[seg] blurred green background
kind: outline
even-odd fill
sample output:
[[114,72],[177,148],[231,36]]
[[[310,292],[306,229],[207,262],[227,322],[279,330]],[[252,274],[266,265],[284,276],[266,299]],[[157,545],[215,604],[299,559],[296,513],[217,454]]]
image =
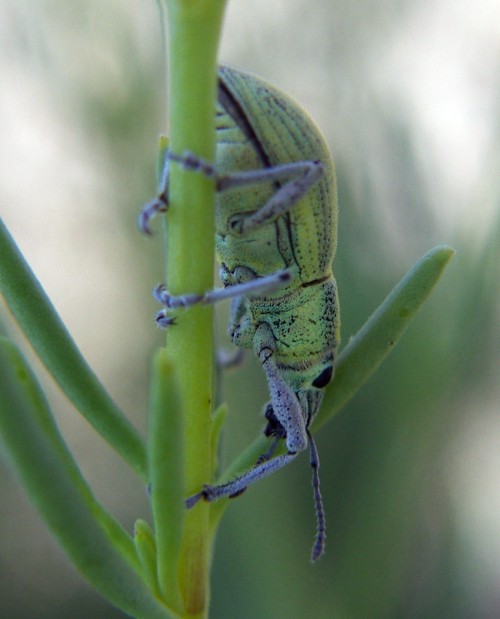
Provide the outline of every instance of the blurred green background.
[[[500,423],[499,408],[500,100],[500,6],[493,0],[360,1],[230,0],[220,60],[260,74],[297,98],[318,122],[330,144],[337,165],[340,209],[339,247],[335,267],[341,298],[343,342],[347,341],[415,260],[435,243],[450,243],[458,251],[442,282],[391,356],[351,403],[318,435],[323,491],[328,521],[327,555],[314,567],[308,561],[315,528],[308,461],[305,455],[285,471],[261,483],[232,504],[221,527],[215,552],[211,618],[434,619],[492,619],[500,616]],[[166,129],[164,64],[158,12],[154,1],[0,0],[0,213],[92,366],[136,425],[144,431],[150,356],[164,339],[151,320],[156,308],[149,292],[162,278],[160,238],[144,239],[135,228],[138,207],[153,195],[156,136]],[[118,618],[124,615],[108,606],[78,575],[48,533],[14,479],[4,458],[0,458],[0,617],[15,619]],[[149,518],[145,491],[120,460],[75,413],[34,358],[62,429],[98,497],[131,531],[136,517]],[[225,375],[223,396],[231,405],[224,438],[227,462],[261,430],[260,406],[267,398],[261,369],[250,357],[243,369]],[[217,328],[224,345],[227,307],[217,315]],[[6,310],[1,312],[7,328],[22,341]]]

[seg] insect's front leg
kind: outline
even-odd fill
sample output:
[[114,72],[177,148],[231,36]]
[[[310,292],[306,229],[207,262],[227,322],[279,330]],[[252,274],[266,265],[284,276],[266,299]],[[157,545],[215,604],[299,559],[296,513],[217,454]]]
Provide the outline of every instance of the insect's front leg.
[[263,458],[258,460],[257,465],[242,475],[224,484],[213,486],[204,486],[200,492],[186,499],[186,507],[191,508],[201,499],[208,501],[213,501],[223,497],[234,497],[240,495],[250,485],[268,476],[286,466],[296,457],[297,453],[306,448],[308,443],[308,437],[302,412],[298,399],[293,391],[280,376],[276,363],[273,357],[275,349],[274,339],[271,331],[267,325],[261,324],[255,333],[254,344],[259,357],[262,362],[268,381],[271,393],[273,413],[286,434],[288,453],[272,458],[273,445],[271,451],[263,455]]
[[296,394],[281,375],[274,358],[276,344],[270,327],[263,322],[256,331],[254,339],[254,349],[261,362],[266,375],[271,396],[271,403],[274,415],[283,428],[286,435],[286,442],[289,453],[296,453],[306,449],[308,444],[306,422],[305,416]]

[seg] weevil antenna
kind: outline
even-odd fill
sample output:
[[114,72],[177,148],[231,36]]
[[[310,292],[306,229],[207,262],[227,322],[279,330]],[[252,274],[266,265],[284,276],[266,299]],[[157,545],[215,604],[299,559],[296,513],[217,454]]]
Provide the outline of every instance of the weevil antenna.
[[315,508],[317,523],[317,529],[315,541],[312,552],[311,559],[314,562],[321,557],[325,550],[326,534],[326,518],[320,489],[319,468],[320,465],[318,451],[314,440],[309,430],[307,431],[310,447],[310,462],[313,472],[312,480]]

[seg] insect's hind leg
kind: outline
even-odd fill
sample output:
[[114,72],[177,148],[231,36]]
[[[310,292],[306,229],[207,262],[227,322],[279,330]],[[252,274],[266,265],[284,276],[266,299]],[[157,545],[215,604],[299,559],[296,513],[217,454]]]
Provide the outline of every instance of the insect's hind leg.
[[280,183],[280,185],[267,201],[257,210],[249,215],[236,214],[230,219],[229,224],[233,233],[243,235],[247,234],[265,225],[272,223],[279,217],[290,211],[321,177],[324,173],[323,164],[319,161],[298,161],[261,169],[229,174],[217,178],[217,190],[222,191],[236,187],[266,183]]
[[166,149],[162,154],[164,165],[160,185],[160,191],[157,198],[146,204],[141,211],[138,220],[139,228],[148,234],[152,234],[149,224],[150,220],[158,213],[165,212],[168,208],[168,170],[170,161],[176,162],[186,170],[200,173],[216,180],[216,191],[221,192],[237,187],[273,182],[282,184],[266,203],[253,214],[242,218],[237,216],[230,224],[234,233],[245,234],[274,221],[280,216],[287,212],[302,198],[324,173],[323,164],[319,161],[305,161],[291,162],[280,165],[254,170],[226,174],[218,176],[215,166],[202,158],[188,152],[178,155]]
[[159,146],[157,160],[157,172],[159,177],[158,192],[157,196],[143,206],[138,216],[137,223],[140,230],[146,234],[151,236],[153,234],[150,225],[150,221],[159,213],[164,213],[168,211],[169,201],[168,195],[169,191],[169,175],[168,138],[162,134],[159,141]]
[[249,186],[265,183],[280,183],[279,187],[266,203],[250,215],[235,215],[229,222],[233,233],[244,235],[264,225],[271,223],[294,207],[297,203],[324,174],[323,164],[319,161],[297,161],[260,169],[230,173],[218,176],[215,167],[208,162],[189,153],[178,155],[168,152],[168,157],[171,161],[175,161],[187,169],[199,172],[209,177],[215,178],[217,192],[222,192],[237,187]]
[[160,179],[158,189],[158,193],[156,197],[144,205],[139,214],[137,222],[139,227],[145,234],[152,235],[152,231],[150,227],[150,222],[157,214],[167,212],[169,205],[169,162],[173,161],[180,164],[187,170],[199,172],[208,177],[216,177],[215,168],[205,160],[192,154],[187,152],[182,155],[177,155],[168,150],[168,138],[165,136],[161,136],[160,140],[157,165],[158,172]]

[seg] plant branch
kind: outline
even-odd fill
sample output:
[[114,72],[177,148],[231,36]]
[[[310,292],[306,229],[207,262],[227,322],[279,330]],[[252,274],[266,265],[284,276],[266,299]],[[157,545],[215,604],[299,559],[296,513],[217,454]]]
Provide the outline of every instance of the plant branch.
[[[167,11],[167,34],[169,69],[168,82],[169,104],[169,148],[178,155],[188,151],[213,162],[215,155],[214,103],[216,95],[217,52],[225,0],[165,0]],[[177,314],[177,325],[170,329],[167,336],[167,348],[170,359],[175,360],[178,389],[184,412],[184,455],[183,460],[184,496],[195,493],[210,476],[212,460],[210,445],[212,408],[213,320],[212,307],[199,307]],[[169,210],[166,218],[167,256],[166,270],[169,291],[173,294],[200,293],[213,287],[214,237],[214,209],[215,189],[213,179],[185,171],[172,161],[169,172]],[[184,529],[179,558],[178,575],[181,596],[186,617],[206,617],[208,610],[208,579],[211,545],[208,514],[210,506],[201,504],[185,514]],[[157,479],[162,483],[161,476],[170,474],[164,470]]]

